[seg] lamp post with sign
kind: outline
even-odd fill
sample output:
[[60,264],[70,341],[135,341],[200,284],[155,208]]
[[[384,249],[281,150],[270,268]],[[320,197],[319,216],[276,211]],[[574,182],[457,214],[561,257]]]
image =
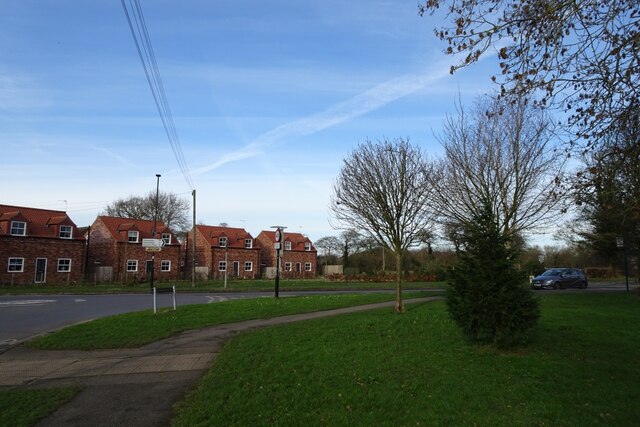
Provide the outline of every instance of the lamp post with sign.
[[626,287],[626,291],[629,292],[628,267],[627,252],[623,237],[617,237],[616,240],[616,244],[618,248],[622,248],[623,249],[624,257],[625,279]]
[[281,265],[281,257],[283,249],[283,238],[284,232],[283,230],[287,227],[281,226],[273,226],[270,228],[275,228],[274,238],[275,242],[274,246],[276,254],[276,267],[275,284],[275,288],[274,297],[277,298],[279,297],[279,285]]

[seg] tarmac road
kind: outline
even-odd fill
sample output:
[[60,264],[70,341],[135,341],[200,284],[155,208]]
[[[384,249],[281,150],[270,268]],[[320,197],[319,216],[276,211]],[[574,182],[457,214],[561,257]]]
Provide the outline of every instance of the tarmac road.
[[[0,353],[13,345],[41,334],[59,329],[76,323],[117,314],[152,309],[153,305],[153,296],[149,294],[117,294],[115,295],[42,295],[0,296]],[[198,304],[205,304],[230,299],[261,296],[259,293],[215,294],[211,293],[204,294],[186,293],[177,295],[177,305]],[[173,305],[171,294],[158,294],[157,298],[158,308]]]
[[[22,295],[0,296],[0,354],[15,345],[39,335],[81,322],[112,315],[153,309],[153,296],[149,294],[105,294],[101,295]],[[272,297],[274,292],[226,292],[224,293],[178,293],[176,297],[178,307],[190,304],[205,304],[234,299],[245,298]],[[280,292],[281,297],[307,294],[332,293],[360,293],[381,291],[303,291],[301,292]],[[158,307],[172,306],[172,294],[157,294]]]

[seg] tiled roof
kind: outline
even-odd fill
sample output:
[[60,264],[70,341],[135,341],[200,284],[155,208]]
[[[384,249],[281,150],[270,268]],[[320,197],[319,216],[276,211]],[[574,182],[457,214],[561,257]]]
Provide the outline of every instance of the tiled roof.
[[24,221],[27,223],[26,228],[26,236],[39,237],[46,237],[57,238],[59,231],[55,226],[60,225],[68,225],[73,227],[72,235],[73,239],[81,239],[82,237],[78,231],[76,225],[64,211],[51,210],[27,207],[4,205],[0,205],[0,234],[9,234],[12,220]]
[[250,233],[248,233],[245,229],[241,228],[218,226],[196,225],[197,228],[211,246],[219,246],[219,237],[227,237],[227,247],[232,248],[245,248],[245,240],[250,239],[254,240]]
[[[98,216],[96,220],[102,222],[116,241],[127,241],[127,234],[125,231],[133,230],[138,231],[139,235],[139,243],[145,238],[152,238],[153,234],[154,220],[143,220],[127,218],[122,218],[106,216]],[[172,235],[171,244],[179,244],[179,243],[174,233],[160,221],[156,221],[156,238],[161,238],[162,233],[169,233]]]
[[[305,243],[308,242],[311,246],[311,251],[316,251],[310,239],[302,234],[300,233],[290,233],[285,230],[283,234],[284,234],[283,242],[291,241],[291,251],[305,251]],[[275,231],[269,231],[265,230],[260,233],[260,235],[267,237],[271,242],[275,243]]]

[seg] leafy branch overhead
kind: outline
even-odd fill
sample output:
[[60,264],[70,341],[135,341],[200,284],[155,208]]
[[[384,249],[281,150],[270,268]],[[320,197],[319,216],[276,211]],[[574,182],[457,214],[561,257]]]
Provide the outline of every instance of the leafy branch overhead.
[[596,145],[599,137],[609,132],[620,122],[626,122],[638,115],[640,60],[640,3],[636,0],[611,0],[606,2],[595,0],[553,1],[531,0],[428,0],[418,7],[420,14],[435,14],[442,5],[448,23],[435,30],[436,35],[448,44],[445,52],[450,55],[466,53],[464,59],[450,68],[452,73],[477,61],[484,55],[496,53],[499,72],[491,78],[500,85],[502,96],[528,97],[539,104],[563,108],[576,138],[585,138],[588,146]]

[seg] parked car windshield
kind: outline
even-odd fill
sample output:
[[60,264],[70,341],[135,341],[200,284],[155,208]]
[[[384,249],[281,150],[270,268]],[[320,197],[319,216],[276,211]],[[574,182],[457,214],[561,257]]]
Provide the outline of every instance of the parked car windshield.
[[551,270],[547,270],[540,276],[560,276],[563,272],[563,270],[561,269],[549,269]]

